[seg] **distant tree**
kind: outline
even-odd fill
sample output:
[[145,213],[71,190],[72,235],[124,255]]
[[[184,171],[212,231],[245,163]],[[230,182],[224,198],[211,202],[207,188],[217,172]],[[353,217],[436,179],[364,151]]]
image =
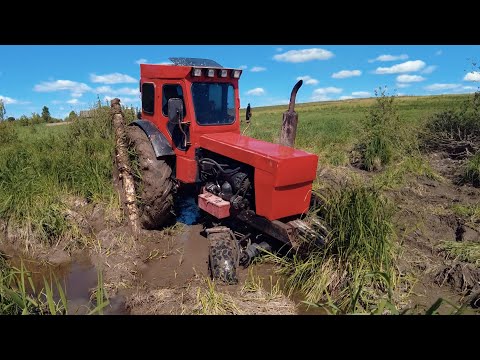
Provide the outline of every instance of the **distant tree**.
[[2,99],[0,99],[0,121],[4,121],[5,120],[5,116],[6,112],[4,103]]
[[15,118],[10,116],[10,117],[7,118],[7,121],[12,122],[16,121],[15,120]]
[[49,123],[47,122],[51,122],[52,118],[50,114],[49,110],[47,106],[45,106],[42,108],[42,112],[41,117],[43,121],[44,122]]
[[77,119],[78,117],[78,116],[75,111],[72,110],[69,114],[66,120],[69,121],[73,121]]

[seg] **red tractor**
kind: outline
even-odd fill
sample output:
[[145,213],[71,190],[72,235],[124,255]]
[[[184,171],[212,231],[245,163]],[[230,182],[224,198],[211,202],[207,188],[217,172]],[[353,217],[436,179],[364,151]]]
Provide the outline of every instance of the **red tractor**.
[[[141,173],[141,182],[138,189],[141,202],[139,207],[141,224],[144,228],[151,229],[162,227],[173,215],[173,196],[187,184],[194,184],[196,191],[196,205],[212,218],[214,226],[206,229],[207,236],[210,241],[210,270],[213,277],[228,283],[236,283],[236,268],[239,263],[245,265],[264,248],[269,249],[269,242],[248,241],[248,247],[243,245],[251,233],[240,237],[232,230],[233,224],[239,223],[243,226],[295,248],[299,232],[306,234],[320,243],[318,231],[314,232],[299,218],[308,211],[311,199],[312,183],[316,176],[318,156],[293,148],[297,118],[294,108],[295,96],[302,83],[298,82],[292,91],[289,109],[285,114],[281,137],[283,145],[266,142],[242,135],[240,131],[240,107],[239,80],[243,70],[224,68],[212,60],[187,58],[171,58],[172,65],[140,64],[141,75],[140,84],[142,111],[127,130],[128,137],[137,154]],[[247,123],[251,112],[247,111]]]

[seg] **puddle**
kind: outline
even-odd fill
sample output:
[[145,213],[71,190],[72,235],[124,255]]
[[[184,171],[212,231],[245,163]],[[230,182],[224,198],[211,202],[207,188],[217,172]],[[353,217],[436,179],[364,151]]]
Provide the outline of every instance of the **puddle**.
[[[57,287],[55,283],[55,277],[58,279],[67,299],[67,311],[69,315],[82,315],[86,314],[94,307],[90,301],[90,297],[93,290],[97,288],[98,275],[97,270],[87,257],[78,257],[73,259],[70,263],[54,266],[27,259],[23,259],[19,257],[14,257],[8,261],[13,267],[20,268],[22,260],[25,268],[31,273],[32,281],[37,294],[45,287],[44,282],[45,278],[49,283],[52,275],[54,298],[57,302],[60,298]],[[104,310],[104,314],[126,314],[123,299],[120,295],[110,299],[110,304]]]
[[208,276],[208,242],[206,237],[202,236],[203,227],[200,223],[188,227],[186,231],[177,237],[169,252],[169,254],[149,262],[141,270],[142,280],[154,286],[171,288],[181,286],[197,275],[202,276]]

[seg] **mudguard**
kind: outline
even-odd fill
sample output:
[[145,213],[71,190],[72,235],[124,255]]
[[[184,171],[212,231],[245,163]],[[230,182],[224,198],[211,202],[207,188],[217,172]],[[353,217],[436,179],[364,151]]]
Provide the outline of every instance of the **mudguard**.
[[137,126],[141,128],[145,133],[149,139],[151,143],[157,158],[164,156],[173,155],[175,154],[171,146],[165,136],[160,132],[156,126],[149,121],[143,120],[136,120],[131,123],[130,126]]

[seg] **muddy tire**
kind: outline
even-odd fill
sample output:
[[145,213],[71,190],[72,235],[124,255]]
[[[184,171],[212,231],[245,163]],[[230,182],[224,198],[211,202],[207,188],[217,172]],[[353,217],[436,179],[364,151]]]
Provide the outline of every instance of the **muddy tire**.
[[233,285],[238,283],[238,280],[236,270],[238,268],[240,255],[238,246],[232,233],[227,227],[218,227],[206,230],[209,243],[209,272],[212,279],[216,280],[228,285]]
[[126,130],[128,139],[127,140],[130,149],[134,148],[137,158],[140,178],[137,177],[135,185],[137,194],[139,200],[138,204],[140,225],[145,229],[159,229],[166,225],[174,219],[173,206],[173,182],[171,178],[172,172],[172,167],[168,160],[162,159],[157,159],[150,141],[142,129],[136,126],[129,126]]

